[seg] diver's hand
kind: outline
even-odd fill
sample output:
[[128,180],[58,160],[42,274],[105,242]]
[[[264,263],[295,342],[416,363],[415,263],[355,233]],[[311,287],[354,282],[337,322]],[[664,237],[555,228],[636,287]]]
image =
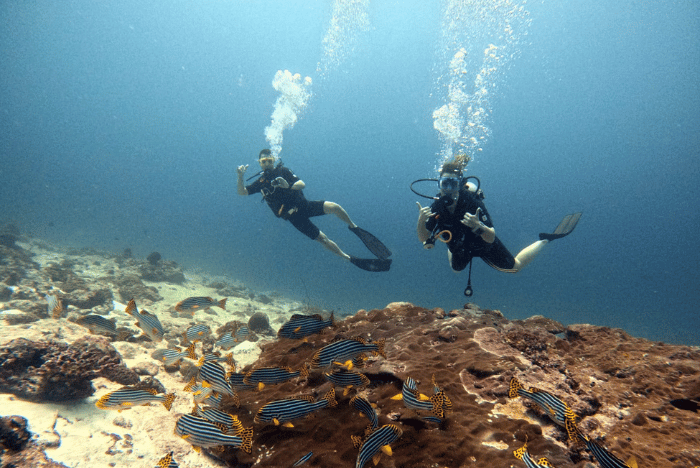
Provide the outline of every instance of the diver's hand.
[[237,169],[238,175],[242,177],[246,171],[248,167],[248,165],[239,165]]
[[284,189],[288,189],[289,187],[289,183],[282,177],[276,177],[270,184],[274,187],[278,187]]
[[427,219],[436,215],[436,213],[432,212],[430,206],[422,207],[420,203],[416,202],[417,205],[419,210],[419,222],[425,222]]
[[461,221],[461,223],[470,228],[472,232],[478,235],[482,233],[486,228],[480,220],[480,208],[478,208],[475,214],[466,213]]

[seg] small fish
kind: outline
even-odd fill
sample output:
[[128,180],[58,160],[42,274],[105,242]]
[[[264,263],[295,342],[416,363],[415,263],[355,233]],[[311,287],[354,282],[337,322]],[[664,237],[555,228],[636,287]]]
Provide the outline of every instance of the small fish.
[[161,402],[167,410],[170,410],[175,397],[174,394],[159,395],[157,391],[151,388],[143,389],[137,389],[126,387],[102,396],[96,403],[96,407],[100,409],[116,409],[120,412],[125,409],[129,409],[137,405],[148,406],[153,402]]
[[307,454],[303,456],[292,465],[292,468],[300,466],[304,464],[313,456],[313,452],[312,451],[307,453]]
[[175,461],[173,458],[173,452],[171,451],[170,453],[166,455],[161,459],[160,459],[155,467],[156,468],[179,468],[179,466]]
[[319,333],[325,328],[334,326],[334,315],[332,312],[329,320],[324,321],[320,314],[307,315],[299,314],[294,314],[278,331],[278,337],[282,338],[297,339],[302,339],[313,334]]
[[226,433],[237,433],[244,428],[237,416],[229,414],[214,408],[202,409],[197,405],[193,413],[194,414],[211,422],[219,424],[224,428]]
[[232,332],[227,332],[215,342],[215,346],[216,346],[224,350],[228,350],[237,345],[236,339],[232,336]]
[[537,463],[531,457],[527,450],[527,443],[520,448],[514,451],[513,453],[516,458],[523,461],[527,468],[553,468],[553,466],[546,457],[541,457]]
[[316,352],[313,356],[311,364],[311,368],[326,368],[337,362],[348,367],[349,370],[353,367],[352,360],[357,357],[366,353],[370,353],[374,355],[380,355],[386,358],[384,351],[384,340],[380,340],[373,342],[369,342],[359,336],[355,338],[336,341],[325,346]]
[[179,348],[173,349],[156,349],[151,355],[152,358],[162,362],[166,366],[171,366],[185,358],[196,359],[195,350],[195,343],[191,343],[184,351]]
[[233,357],[233,353],[229,353],[223,356],[219,353],[208,353],[203,355],[198,364],[200,366],[205,362],[209,361],[213,361],[219,363],[225,363],[229,365],[235,372],[235,361]]
[[566,429],[570,436],[572,435],[577,442],[583,442],[588,450],[591,452],[598,462],[603,468],[637,468],[637,461],[633,456],[625,463],[600,445],[581,433],[573,419],[566,419]]
[[48,303],[48,313],[52,318],[57,319],[61,317],[63,313],[63,307],[61,299],[54,295],[46,295],[45,297]]
[[251,390],[258,388],[257,384],[248,384],[244,383],[244,381],[246,374],[242,373],[238,373],[232,372],[229,376],[229,383],[236,392],[240,391]]
[[335,399],[335,392],[332,387],[321,400],[316,401],[310,396],[303,396],[280,400],[273,401],[264,405],[258,411],[254,419],[256,423],[273,423],[276,425],[283,425],[286,427],[294,427],[289,421],[304,417],[327,407],[332,408],[337,406],[337,402]]
[[202,364],[199,370],[199,378],[202,382],[203,386],[209,386],[216,392],[226,395],[233,396],[235,392],[233,390],[228,380],[229,376],[227,372],[221,365],[214,361],[207,361]]
[[103,334],[117,335],[115,322],[107,319],[102,316],[94,314],[89,315],[81,316],[76,321],[76,323],[88,329],[91,333],[96,334],[105,333]]
[[234,340],[238,343],[240,343],[247,340],[250,334],[250,331],[248,327],[244,325],[243,325],[239,327],[238,327],[234,335]]
[[342,368],[340,369],[336,369],[331,372],[326,372],[323,374],[326,379],[334,385],[345,389],[344,394],[345,396],[351,388],[355,388],[359,391],[367,387],[370,383],[369,378],[365,375],[356,371],[350,371]]
[[181,301],[175,306],[175,310],[179,312],[189,312],[193,315],[198,309],[207,309],[215,306],[225,310],[227,298],[222,299],[218,301],[210,297],[190,297]]
[[204,324],[196,324],[187,328],[183,335],[184,339],[186,343],[192,342],[196,343],[205,339],[211,334],[211,329],[208,325]]
[[403,385],[401,394],[396,395],[391,399],[399,400],[403,400],[406,407],[418,411],[429,411],[433,414],[435,418],[429,417],[425,419],[431,422],[436,422],[440,423],[446,416],[446,412],[452,408],[451,400],[447,397],[441,389],[434,384],[434,389],[438,391],[433,395],[429,397],[418,392],[416,381],[410,377],[407,377]]
[[242,428],[234,435],[224,433],[219,425],[200,417],[188,414],[179,418],[176,423],[175,433],[194,446],[198,452],[200,447],[209,448],[219,446],[231,446],[242,450],[248,453],[252,451],[253,428]]
[[363,468],[370,459],[373,459],[375,464],[378,462],[382,452],[390,456],[392,455],[390,444],[396,441],[402,434],[402,430],[397,426],[389,424],[381,427],[369,434],[363,441],[358,437],[352,436],[353,443],[360,451],[357,458],[355,468]]
[[150,313],[145,310],[139,312],[136,306],[134,299],[131,299],[127,305],[125,312],[137,319],[137,325],[143,332],[147,336],[153,341],[158,342],[162,340],[164,333],[163,327],[156,315]]
[[250,385],[257,385],[260,391],[267,384],[279,384],[296,377],[306,378],[309,374],[307,364],[298,370],[294,371],[289,367],[266,367],[250,370],[252,371],[247,372],[243,380],[244,383]]
[[376,412],[371,403],[367,400],[359,395],[356,395],[351,399],[349,404],[359,411],[363,415],[369,419],[369,424],[366,431],[366,435],[373,431],[378,427],[378,417]]
[[[566,428],[566,421],[570,419],[575,422],[578,417],[571,409],[568,405],[559,398],[543,390],[532,387],[528,390],[525,390],[521,383],[514,376],[509,383],[509,397],[512,398],[519,396],[529,399],[536,403],[551,420],[562,427]],[[569,439],[574,441],[574,435],[569,433]]]

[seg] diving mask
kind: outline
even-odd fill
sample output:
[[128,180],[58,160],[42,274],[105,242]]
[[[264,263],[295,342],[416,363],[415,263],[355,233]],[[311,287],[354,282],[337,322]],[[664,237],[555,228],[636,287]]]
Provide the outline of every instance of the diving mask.
[[438,184],[439,188],[442,193],[449,193],[458,192],[460,188],[461,182],[461,178],[449,176],[443,176],[439,179]]

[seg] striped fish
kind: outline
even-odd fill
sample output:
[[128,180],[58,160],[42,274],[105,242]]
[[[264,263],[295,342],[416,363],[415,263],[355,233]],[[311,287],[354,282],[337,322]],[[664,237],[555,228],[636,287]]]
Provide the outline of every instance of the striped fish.
[[371,403],[366,399],[358,395],[356,395],[351,399],[349,404],[359,411],[363,415],[370,421],[366,431],[366,435],[378,428],[378,417],[376,412]]
[[184,388],[185,391],[192,392],[194,399],[196,403],[201,403],[204,399],[208,397],[214,392],[210,385],[206,387],[196,381],[196,377],[192,377],[190,381]]
[[316,401],[310,396],[303,396],[281,400],[277,400],[266,404],[259,409],[254,419],[256,423],[273,423],[276,425],[283,425],[286,427],[294,427],[289,421],[303,417],[325,408],[328,407],[332,408],[337,406],[337,402],[335,399],[335,392],[332,387],[321,400]]
[[403,400],[406,407],[416,411],[430,411],[435,417],[423,418],[428,421],[440,423],[446,416],[446,412],[452,408],[451,400],[447,397],[441,389],[434,384],[434,388],[438,392],[429,397],[418,392],[416,381],[410,377],[407,377],[402,388],[402,393],[391,398],[397,400]]
[[[529,399],[538,405],[542,410],[551,420],[562,427],[566,428],[566,422],[569,418],[575,422],[578,417],[567,404],[557,397],[543,390],[532,387],[528,390],[525,390],[521,383],[514,376],[509,383],[509,397],[512,398],[519,396]],[[574,441],[574,435],[569,433],[569,439]]]
[[63,307],[61,299],[54,295],[46,295],[45,297],[47,301],[48,305],[48,313],[52,318],[57,319],[61,317],[63,313]]
[[139,312],[136,306],[134,299],[131,299],[127,305],[125,312],[134,317],[137,321],[137,325],[143,332],[147,336],[153,341],[158,342],[162,340],[164,333],[163,327],[156,315],[150,313],[145,310]]
[[102,316],[94,314],[87,315],[76,318],[76,323],[88,329],[91,333],[96,334],[104,333],[111,335],[117,335],[115,322],[105,318]]
[[229,376],[229,383],[233,389],[237,392],[239,391],[252,390],[256,389],[259,386],[255,385],[251,385],[244,383],[244,381],[246,374],[242,373],[238,373],[232,372]]
[[236,340],[232,334],[232,332],[227,332],[220,338],[215,342],[215,346],[216,346],[224,350],[228,350],[237,345]]
[[234,392],[228,380],[228,372],[220,365],[214,361],[207,361],[202,364],[199,370],[199,378],[205,387],[209,386],[216,392],[226,395],[234,396]]
[[189,312],[193,315],[198,309],[207,309],[215,306],[225,310],[227,298],[222,299],[218,301],[210,297],[190,297],[179,302],[175,307],[175,310],[179,312]]
[[637,468],[637,463],[635,458],[633,457],[626,463],[592,440],[588,437],[582,434],[572,419],[567,419],[566,424],[566,429],[569,434],[574,436],[574,440],[579,441],[584,443],[586,447],[596,459],[603,468]]
[[199,367],[206,362],[211,361],[219,363],[225,363],[229,365],[235,372],[235,361],[233,357],[233,353],[228,353],[227,355],[221,356],[220,353],[207,353],[200,358],[198,365]]
[[224,431],[228,433],[237,433],[244,428],[237,416],[229,414],[214,408],[203,409],[196,405],[193,414],[214,423],[220,424]]
[[155,467],[156,468],[179,468],[179,466],[175,461],[173,458],[173,453],[171,450],[171,452],[160,459]]
[[242,383],[255,386],[260,390],[267,384],[269,385],[282,383],[296,377],[307,378],[309,373],[307,365],[303,365],[299,370],[294,371],[289,367],[265,367],[252,370],[246,373]]
[[195,342],[195,343],[203,340],[207,338],[211,333],[211,329],[208,325],[204,324],[196,324],[187,328],[183,335],[184,339],[186,343]]
[[374,464],[378,463],[381,453],[383,452],[390,456],[392,455],[390,444],[396,441],[402,434],[402,430],[398,427],[394,425],[388,424],[377,429],[367,436],[363,441],[358,437],[352,436],[353,443],[358,447],[360,451],[357,458],[355,468],[363,468],[370,459],[375,459]]
[[292,465],[292,468],[300,466],[304,464],[313,456],[313,452],[312,451],[307,453],[307,454],[303,456]]
[[243,325],[239,327],[238,327],[234,335],[234,338],[235,342],[240,343],[247,340],[250,334],[250,331],[248,327],[244,325]]
[[194,415],[186,414],[179,418],[176,424],[175,433],[194,446],[197,451],[202,447],[207,448],[222,446],[231,446],[242,450],[250,454],[252,450],[253,428],[241,429],[235,434],[226,434],[214,423],[203,418]]
[[129,409],[135,406],[149,406],[153,402],[161,402],[169,411],[175,398],[174,394],[159,395],[157,391],[151,388],[143,389],[138,389],[126,387],[101,396],[96,403],[96,407],[100,409],[116,409],[120,412],[125,409]]
[[369,353],[375,355],[380,355],[386,358],[384,351],[384,340],[380,340],[373,342],[369,342],[359,336],[355,338],[336,341],[325,346],[316,352],[313,356],[311,364],[311,368],[326,368],[330,366],[334,363],[339,363],[347,366],[350,370],[353,366],[352,362],[353,358]]
[[168,348],[164,349],[156,349],[151,355],[152,358],[162,362],[166,366],[171,366],[185,358],[196,359],[195,350],[195,343],[191,343],[184,351],[179,348],[173,349]]
[[513,453],[516,458],[523,461],[527,468],[553,468],[553,466],[546,457],[541,457],[537,463],[531,457],[527,450],[527,443],[522,447],[514,451]]
[[278,337],[282,338],[297,339],[302,339],[313,334],[319,333],[325,328],[334,326],[334,315],[332,312],[329,320],[324,320],[320,314],[307,315],[299,314],[294,314],[278,331]]
[[356,371],[339,368],[341,369],[336,369],[331,372],[326,372],[323,374],[326,379],[334,385],[344,388],[344,396],[348,393],[351,388],[355,388],[359,391],[367,387],[370,383],[369,378],[365,375]]

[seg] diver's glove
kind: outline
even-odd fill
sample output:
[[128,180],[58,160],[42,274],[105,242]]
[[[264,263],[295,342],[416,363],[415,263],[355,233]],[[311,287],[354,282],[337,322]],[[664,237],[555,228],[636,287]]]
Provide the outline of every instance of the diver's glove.
[[480,220],[480,208],[477,208],[477,212],[473,215],[467,212],[461,221],[461,223],[470,228],[473,233],[480,236],[487,228]]
[[271,185],[274,187],[278,187],[284,189],[288,189],[289,187],[289,183],[282,177],[278,177],[271,181]]

